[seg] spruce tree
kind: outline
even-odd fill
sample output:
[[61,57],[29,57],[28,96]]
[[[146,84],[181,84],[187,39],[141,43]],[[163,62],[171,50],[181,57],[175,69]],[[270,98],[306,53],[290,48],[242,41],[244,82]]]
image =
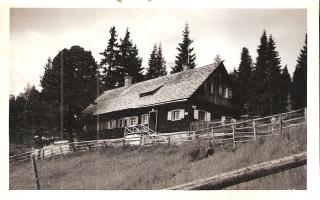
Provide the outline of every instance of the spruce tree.
[[116,69],[116,73],[120,74],[120,78],[117,82],[117,86],[121,86],[120,87],[124,85],[124,77],[128,75],[132,77],[134,83],[138,82],[143,81],[144,77],[142,73],[143,67],[142,69],[141,63],[142,65],[142,60],[139,56],[138,50],[136,45],[133,45],[128,28],[127,28],[124,39],[120,39],[119,54],[118,62],[119,64],[117,68]]
[[258,55],[256,59],[255,69],[254,72],[254,76],[253,85],[254,95],[257,96],[266,92],[265,85],[264,87],[263,80],[264,80],[266,76],[267,66],[267,58],[268,44],[268,40],[267,35],[265,30],[264,30],[261,37],[260,38],[260,44],[258,47],[257,51]]
[[252,66],[252,59],[247,48],[245,47],[243,47],[241,55],[241,60],[239,65],[238,74],[238,79],[237,81],[239,85],[239,91],[241,91],[241,95],[239,98],[239,104],[240,102],[242,112],[245,113],[245,111],[244,104],[248,101],[249,101],[252,96],[251,87]]
[[149,68],[147,70],[146,76],[146,80],[148,80],[156,77],[156,73],[157,61],[157,57],[156,59],[157,53],[157,48],[156,44],[155,44],[152,51],[150,55],[149,62],[148,61]]
[[150,55],[149,62],[149,68],[147,69],[146,78],[147,80],[155,78],[166,75],[167,74],[166,69],[166,63],[163,57],[162,52],[162,47],[160,43],[158,49],[155,43],[152,51]]
[[116,30],[114,26],[113,25],[110,29],[110,38],[107,46],[103,53],[100,53],[103,57],[101,61],[99,66],[102,70],[102,74],[100,78],[101,80],[102,89],[105,90],[111,89],[115,88],[116,84],[116,83],[121,77],[119,73],[116,73],[116,68],[118,64],[119,52],[119,45],[117,41],[117,35]]
[[296,109],[302,108],[307,106],[307,33],[305,36],[305,43],[303,47],[300,51],[300,54],[298,58],[296,67],[293,75],[292,92],[293,108]]
[[196,57],[195,53],[193,53],[194,48],[191,48],[190,46],[193,42],[194,41],[190,39],[189,36],[190,33],[188,24],[186,22],[185,28],[182,35],[183,35],[183,40],[182,42],[178,44],[177,51],[178,49],[178,55],[176,56],[175,65],[172,69],[171,73],[174,73],[179,72],[183,70],[183,65],[188,65],[190,69],[196,68],[195,67],[195,61]]
[[281,112],[286,112],[288,97],[290,95],[291,81],[291,77],[288,71],[287,64],[282,70],[281,74],[281,78],[280,85],[279,87],[281,91],[280,96],[281,94]]
[[159,76],[163,76],[167,75],[166,66],[166,62],[163,56],[162,51],[162,46],[160,42],[158,49],[156,57],[159,74]]
[[279,87],[281,83],[280,79],[281,73],[281,66],[279,54],[276,48],[272,35],[270,35],[269,38],[268,42],[267,59],[267,69],[266,76],[264,80],[264,83],[265,87],[270,94],[269,95],[269,106],[270,107],[266,106],[266,112],[270,114],[273,114],[281,112],[281,91]]

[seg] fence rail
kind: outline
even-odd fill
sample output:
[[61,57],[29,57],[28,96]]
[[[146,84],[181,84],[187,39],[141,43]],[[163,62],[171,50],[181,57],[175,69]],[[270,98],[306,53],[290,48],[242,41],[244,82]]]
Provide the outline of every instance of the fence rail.
[[180,185],[165,189],[166,190],[202,190],[221,189],[244,182],[250,181],[259,178],[294,168],[307,164],[307,155],[306,151],[301,153],[279,159],[274,160],[261,163],[247,167],[235,170],[230,172],[219,174],[215,176],[209,178],[201,179],[195,181]]
[[[76,152],[91,151],[100,148],[118,147],[130,145],[143,146],[143,145],[147,146],[158,143],[163,144],[182,144],[197,139],[206,140],[210,140],[215,144],[219,144],[232,143],[235,149],[237,143],[241,143],[253,141],[256,141],[257,137],[264,137],[282,134],[283,129],[285,129],[304,124],[306,124],[306,108],[298,110],[266,117],[232,123],[221,126],[208,126],[197,130],[186,132],[169,133],[138,136],[133,136],[129,138],[123,138],[99,140],[75,142],[63,144],[47,146],[43,148],[28,152],[11,156],[9,157],[9,161],[23,161],[30,160],[34,153],[36,159],[43,159],[71,154]],[[151,139],[147,137],[153,137]]]

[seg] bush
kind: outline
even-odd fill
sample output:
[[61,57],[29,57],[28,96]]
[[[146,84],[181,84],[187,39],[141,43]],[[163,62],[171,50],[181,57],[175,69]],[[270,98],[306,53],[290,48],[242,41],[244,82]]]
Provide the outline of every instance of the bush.
[[188,144],[185,151],[183,157],[188,159],[189,162],[193,162],[198,161],[202,159],[207,157],[207,146],[208,146],[207,142],[203,141],[195,141],[189,146]]

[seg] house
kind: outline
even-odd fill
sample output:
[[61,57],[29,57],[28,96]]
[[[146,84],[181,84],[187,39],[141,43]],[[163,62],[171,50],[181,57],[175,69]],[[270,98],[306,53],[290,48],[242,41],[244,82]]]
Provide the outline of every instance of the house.
[[232,90],[229,76],[222,61],[218,65],[211,64],[206,66],[193,69],[189,69],[185,65],[183,71],[165,76],[133,84],[131,83],[132,77],[125,77],[125,86],[123,87],[106,91],[97,98],[94,105],[89,105],[83,112],[89,120],[85,120],[83,128],[86,131],[98,129],[101,138],[112,138],[123,137],[125,127],[141,124],[158,133],[165,133],[185,131],[189,130],[190,123],[197,120],[204,121],[209,121],[213,119],[219,119],[224,115],[228,115],[232,114],[231,98],[232,98]]

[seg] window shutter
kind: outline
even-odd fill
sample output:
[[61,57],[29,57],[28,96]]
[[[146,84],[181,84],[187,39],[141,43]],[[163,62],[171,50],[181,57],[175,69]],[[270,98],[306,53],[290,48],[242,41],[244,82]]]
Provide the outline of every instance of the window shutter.
[[206,111],[205,117],[205,121],[210,122],[211,120],[211,113],[207,112]]
[[185,110],[184,109],[180,109],[179,112],[179,119],[180,119],[184,118]]
[[199,110],[194,110],[194,119],[199,119]]
[[170,120],[171,122],[172,118],[172,111],[169,111],[168,113],[167,120]]
[[222,88],[223,87],[219,86],[219,95],[222,95]]

